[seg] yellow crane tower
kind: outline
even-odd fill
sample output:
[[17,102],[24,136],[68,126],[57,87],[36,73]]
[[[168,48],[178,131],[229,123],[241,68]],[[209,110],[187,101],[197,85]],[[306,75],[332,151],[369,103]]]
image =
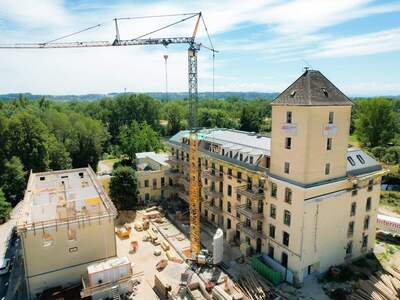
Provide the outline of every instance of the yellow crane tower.
[[[160,15],[116,18],[107,22],[101,23],[67,35],[41,43],[30,43],[0,44],[0,49],[49,49],[72,48],[105,47],[133,46],[150,45],[162,45],[166,47],[171,44],[188,44],[188,78],[189,126],[190,130],[189,145],[189,158],[190,162],[189,167],[189,202],[190,224],[190,239],[192,255],[197,262],[200,249],[200,191],[199,182],[198,151],[197,120],[198,84],[197,61],[197,52],[202,48],[210,50],[213,55],[213,68],[215,55],[218,51],[214,49],[207,27],[201,12],[197,13],[191,13]],[[181,19],[131,39],[121,39],[119,29],[119,22],[138,19],[169,18],[172,17],[184,17]],[[115,27],[115,39],[112,41],[88,41],[66,42],[59,42],[62,40],[79,34],[91,30],[104,26],[111,21]],[[196,17],[197,17],[194,30],[192,35],[188,37],[148,37],[156,33]],[[195,41],[196,36],[201,19],[211,47],[208,47]]]

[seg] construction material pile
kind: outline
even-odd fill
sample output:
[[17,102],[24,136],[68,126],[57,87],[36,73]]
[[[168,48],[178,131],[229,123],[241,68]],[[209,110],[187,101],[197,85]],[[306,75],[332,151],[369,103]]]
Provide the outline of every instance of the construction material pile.
[[253,272],[248,272],[241,275],[238,281],[238,284],[234,285],[250,300],[259,300],[280,299],[280,297],[272,286],[268,286],[265,282],[258,278],[258,276]]
[[383,300],[400,299],[400,268],[396,267],[383,266],[384,270],[388,273],[378,272],[374,275],[370,275],[368,280],[361,280],[357,282],[354,292],[351,295],[347,296],[347,299],[352,300],[365,300],[369,299],[376,300]]

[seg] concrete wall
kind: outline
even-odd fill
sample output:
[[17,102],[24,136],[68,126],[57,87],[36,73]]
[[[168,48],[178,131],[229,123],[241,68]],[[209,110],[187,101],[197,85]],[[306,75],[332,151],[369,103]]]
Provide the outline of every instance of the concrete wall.
[[112,217],[109,218],[87,220],[78,224],[74,223],[70,224],[70,228],[76,229],[77,239],[73,241],[68,240],[68,229],[66,225],[46,228],[44,232],[52,237],[53,241],[51,245],[47,246],[43,246],[43,229],[30,230],[21,234],[23,246],[25,263],[26,268],[25,272],[32,295],[54,286],[66,286],[80,281],[81,275],[85,273],[87,265],[96,261],[111,257],[116,256],[116,248],[114,228],[114,221]]

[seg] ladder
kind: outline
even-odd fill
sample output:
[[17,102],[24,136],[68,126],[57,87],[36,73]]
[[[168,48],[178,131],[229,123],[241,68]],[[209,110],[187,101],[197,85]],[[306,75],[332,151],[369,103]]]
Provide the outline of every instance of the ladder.
[[112,295],[112,299],[115,300],[120,300],[119,287],[120,286],[116,285],[111,288]]

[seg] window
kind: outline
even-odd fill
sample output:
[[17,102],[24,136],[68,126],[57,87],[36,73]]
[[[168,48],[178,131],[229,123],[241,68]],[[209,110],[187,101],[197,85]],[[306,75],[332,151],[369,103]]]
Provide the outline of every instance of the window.
[[231,221],[228,217],[227,220],[227,229],[231,229]]
[[169,185],[172,186],[173,185],[173,181],[172,178],[169,178]]
[[271,197],[272,197],[276,198],[277,196],[277,185],[275,183],[271,183]]
[[347,236],[348,234],[348,238],[349,237],[353,236],[354,230],[354,221],[350,221],[352,222],[349,222],[348,231]]
[[352,241],[348,241],[346,248],[346,255],[351,255],[352,253],[353,243]]
[[206,177],[204,180],[205,185],[208,185],[208,179]]
[[239,156],[240,161],[243,161],[243,154],[241,152]]
[[361,164],[365,164],[365,160],[364,159],[361,155],[357,154],[356,156],[358,160],[359,160]]
[[208,211],[206,208],[204,211],[205,218],[208,219]]
[[289,233],[288,233],[284,231],[283,233],[283,237],[282,242],[285,246],[289,246],[289,237],[290,237]]
[[237,172],[237,181],[240,182],[242,178],[242,173],[241,172]]
[[146,193],[145,195],[145,199],[146,201],[150,200],[150,196],[149,193]]
[[262,221],[257,221],[257,231],[262,231],[263,223]]
[[220,175],[223,175],[224,172],[223,167],[221,164],[219,168]]
[[275,219],[276,217],[276,206],[272,204],[270,206],[270,217]]
[[269,235],[271,238],[275,238],[275,226],[271,224],[269,226]]
[[274,247],[270,245],[269,244],[268,251],[268,256],[273,259],[274,257]]
[[228,168],[227,174],[228,176],[232,176],[232,169],[230,168]]
[[332,138],[328,138],[327,141],[326,149],[329,150],[333,149],[332,148]]
[[145,180],[144,183],[145,187],[149,187],[149,180]]
[[290,226],[291,222],[291,214],[288,210],[284,210],[284,224]]
[[80,178],[84,178],[84,173],[83,172],[79,172],[79,176]]
[[358,193],[358,185],[357,184],[353,184],[352,189],[352,196],[356,196]]
[[352,202],[351,207],[351,209],[350,216],[354,216],[356,212],[356,202]]
[[285,138],[285,148],[287,149],[291,149],[291,145],[292,139],[290,137],[286,137],[288,138]]
[[231,203],[229,202],[227,202],[227,210],[230,214],[231,212]]
[[165,186],[165,178],[163,177],[161,177],[161,186]]
[[77,239],[77,233],[76,229],[70,228],[68,230],[68,241],[76,241]]
[[289,174],[290,166],[289,162],[285,162],[284,165],[284,173]]
[[368,191],[372,191],[373,189],[374,180],[372,178],[370,181],[369,179],[368,186]]
[[291,204],[292,200],[292,190],[289,188],[285,188],[285,202],[289,204]]
[[333,124],[334,120],[334,112],[329,112],[329,118],[328,122],[329,124]]
[[371,208],[371,202],[372,198],[370,197],[368,197],[366,203],[366,211],[369,211]]
[[51,246],[54,242],[54,240],[52,236],[48,233],[47,232],[43,232],[42,239],[42,245],[43,247],[47,247]]
[[211,220],[214,224],[215,222],[215,216],[212,212],[211,216]]
[[220,182],[219,185],[219,190],[222,194],[223,192],[223,182]]
[[153,189],[157,188],[157,180],[155,177],[153,180]]
[[347,158],[348,162],[352,165],[350,166],[355,166],[355,162],[352,157],[348,156]]
[[368,235],[363,235],[362,242],[362,248],[366,248],[368,245]]
[[288,254],[284,252],[282,252],[281,257],[281,265],[286,268],[287,268],[288,262]]
[[286,123],[292,123],[292,112],[291,111],[287,111],[286,116]]
[[233,152],[231,150],[229,153],[229,157],[232,158],[233,156]]
[[237,194],[237,201],[240,202],[241,200],[241,195],[239,194]]
[[229,185],[228,186],[227,192],[228,196],[232,196],[232,187],[233,186]]
[[364,230],[367,230],[369,228],[369,224],[370,218],[371,217],[367,216],[364,218]]
[[326,163],[325,166],[325,175],[329,175],[330,173],[330,163]]
[[253,158],[254,157],[250,156],[250,164],[253,164]]
[[225,155],[225,149],[222,149],[222,155]]

